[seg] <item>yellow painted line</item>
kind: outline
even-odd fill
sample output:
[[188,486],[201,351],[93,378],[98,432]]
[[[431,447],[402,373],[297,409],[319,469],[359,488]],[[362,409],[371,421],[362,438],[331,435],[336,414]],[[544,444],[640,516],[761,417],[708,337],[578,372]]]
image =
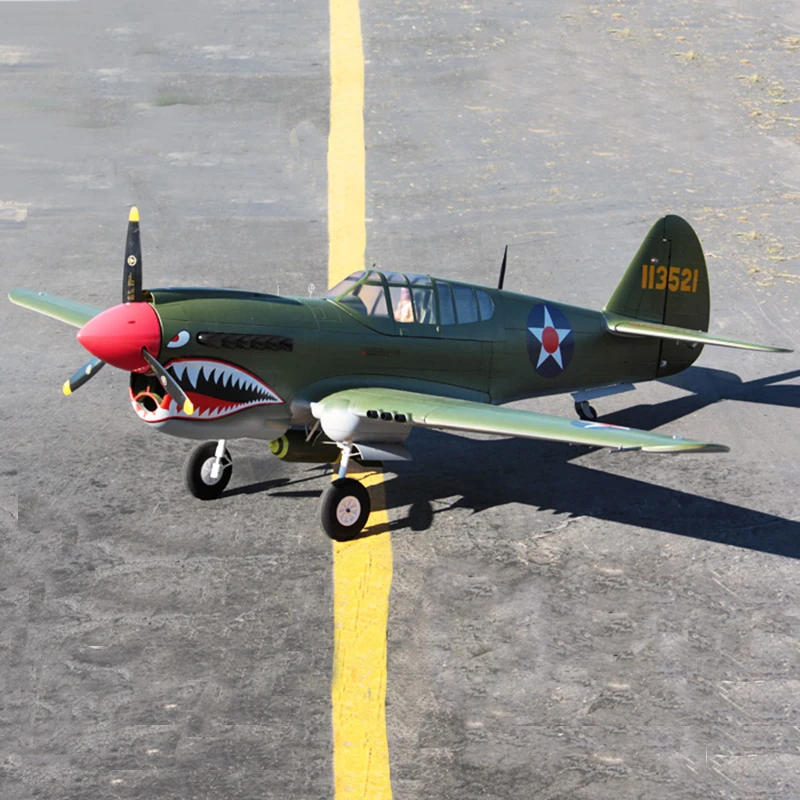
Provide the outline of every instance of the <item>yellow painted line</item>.
[[329,283],[333,285],[354,271],[363,269],[366,240],[365,205],[365,149],[363,111],[364,105],[364,63],[358,0],[330,0],[330,32],[331,96],[328,166]]
[[392,550],[387,518],[383,501],[383,475],[379,471],[357,475],[364,485],[370,487],[374,504],[380,507],[371,514],[368,524],[370,535],[363,539],[348,543],[334,543],[334,665],[332,690],[333,712],[334,784],[336,800],[388,800],[392,797],[385,713],[387,666],[386,631],[392,575]]
[[[381,472],[360,473],[359,478],[369,488],[375,509],[367,522],[371,535],[351,543],[333,543],[334,609],[334,656],[332,690],[333,758],[335,799],[340,800],[388,800],[392,797],[385,717],[386,675],[386,634],[392,573],[392,554]],[[365,202],[364,91],[364,63],[358,0],[330,0],[330,26],[331,96],[328,171],[329,282],[333,286],[350,273],[363,268],[366,243]]]

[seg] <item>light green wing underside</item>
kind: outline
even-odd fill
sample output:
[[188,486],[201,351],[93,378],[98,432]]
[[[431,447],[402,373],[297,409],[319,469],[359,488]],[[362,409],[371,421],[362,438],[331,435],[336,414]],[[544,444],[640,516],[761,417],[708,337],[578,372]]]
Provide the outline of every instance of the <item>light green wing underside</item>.
[[15,289],[9,293],[9,299],[15,304],[59,320],[68,324],[79,328],[84,326],[87,322],[103,310],[86,304],[35,291]]
[[716,336],[700,331],[695,331],[679,327],[644,321],[636,320],[616,314],[606,312],[604,315],[609,332],[624,335],[667,339],[756,351],[773,352],[793,352],[786,348],[742,341],[730,338]]
[[315,405],[314,412],[318,418],[330,411],[348,411],[364,419],[374,418],[374,412],[405,415],[407,421],[416,426],[447,430],[514,436],[623,450],[641,450],[649,452],[728,452],[728,446],[685,439],[599,423],[568,419],[539,413],[493,406],[480,403],[390,389],[358,388],[334,393]]

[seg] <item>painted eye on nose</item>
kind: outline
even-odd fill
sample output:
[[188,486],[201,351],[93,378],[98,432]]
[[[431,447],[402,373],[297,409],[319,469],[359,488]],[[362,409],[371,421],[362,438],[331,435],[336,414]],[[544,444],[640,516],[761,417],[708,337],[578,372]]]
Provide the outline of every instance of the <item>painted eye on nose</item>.
[[169,348],[179,348],[185,346],[188,342],[190,338],[189,331],[183,330],[177,334],[165,345]]

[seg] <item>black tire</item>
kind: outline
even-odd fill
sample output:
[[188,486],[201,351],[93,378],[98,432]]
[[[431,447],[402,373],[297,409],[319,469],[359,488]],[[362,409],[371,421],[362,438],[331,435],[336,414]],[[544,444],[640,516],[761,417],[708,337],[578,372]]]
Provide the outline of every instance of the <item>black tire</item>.
[[587,421],[595,421],[598,419],[598,415],[595,409],[587,402],[575,402],[575,410],[580,419]]
[[184,465],[184,474],[186,487],[193,496],[202,500],[209,500],[218,498],[228,485],[232,474],[232,463],[229,451],[225,448],[222,471],[217,481],[211,482],[210,469],[214,459],[217,446],[217,442],[206,442],[194,449],[187,458]]
[[324,532],[333,540],[343,542],[357,538],[366,523],[370,513],[370,499],[366,488],[357,480],[347,477],[334,480],[323,495],[321,506],[321,521]]

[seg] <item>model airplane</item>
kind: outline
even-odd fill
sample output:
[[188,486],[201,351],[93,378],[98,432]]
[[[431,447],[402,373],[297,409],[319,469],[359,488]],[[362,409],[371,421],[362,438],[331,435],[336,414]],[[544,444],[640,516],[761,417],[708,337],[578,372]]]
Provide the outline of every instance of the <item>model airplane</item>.
[[[356,538],[368,519],[371,499],[362,484],[346,475],[352,459],[384,462],[411,458],[404,444],[414,426],[542,439],[612,449],[657,452],[727,452],[726,446],[598,423],[591,400],[633,388],[633,383],[672,375],[692,365],[706,344],[775,352],[791,351],[708,334],[709,283],[701,245],[690,224],[675,215],[662,218],[651,229],[603,311],[589,310],[502,290],[505,256],[497,289],[419,275],[358,271],[319,298],[294,298],[225,289],[172,288],[143,291],[138,210],[130,212],[121,304],[105,310],[34,291],[13,290],[8,297],[15,303],[80,328],[76,338],[94,357],[64,384],[64,394],[71,394],[107,363],[130,373],[130,400],[141,421],[174,436],[207,440],[187,458],[185,480],[191,493],[202,500],[220,496],[230,480],[233,465],[225,442],[242,436],[268,441],[273,455],[288,461],[338,463],[338,476],[322,499],[322,527],[335,540]],[[497,407],[512,400],[563,392],[572,392],[579,420]]]

